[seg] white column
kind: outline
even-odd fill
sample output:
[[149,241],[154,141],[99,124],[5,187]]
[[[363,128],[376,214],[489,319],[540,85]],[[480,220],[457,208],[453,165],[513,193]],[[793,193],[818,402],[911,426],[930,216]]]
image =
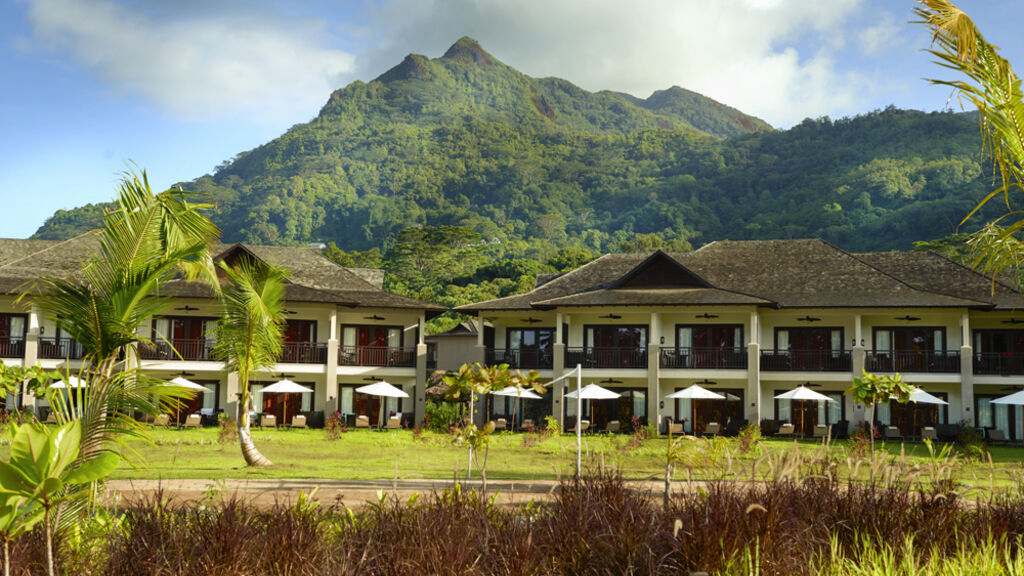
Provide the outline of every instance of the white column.
[[332,308],[329,312],[329,337],[326,350],[325,385],[322,394],[318,391],[315,395],[314,410],[324,411],[326,417],[336,409],[338,392],[337,373],[339,354],[339,342],[338,337],[339,325],[337,308]]
[[[553,368],[552,373],[554,378],[562,376],[566,370],[565,364],[566,346],[563,341],[568,342],[568,334],[563,335],[563,324],[571,324],[571,317],[560,312],[556,312],[556,339],[553,348]],[[563,383],[560,382],[552,387],[551,394],[551,408],[553,416],[561,425],[563,412],[562,404],[563,400]]]
[[761,417],[760,355],[760,319],[758,310],[753,310],[750,315],[747,370],[747,394],[748,400],[744,410],[748,423],[759,425]]
[[660,427],[661,418],[660,403],[661,399],[660,388],[660,356],[662,327],[660,313],[652,312],[650,316],[650,328],[651,340],[648,346],[648,363],[647,409],[648,423],[654,423]]
[[961,326],[962,344],[960,349],[961,373],[961,419],[971,425],[976,421],[973,412],[974,401],[973,380],[973,350],[971,345],[969,316],[966,312],[961,315]]
[[414,403],[414,421],[416,425],[420,425],[424,421],[425,415],[425,391],[428,377],[427,370],[427,347],[425,341],[425,313],[420,313],[418,320],[418,339],[416,349],[416,370],[415,391],[413,399]]

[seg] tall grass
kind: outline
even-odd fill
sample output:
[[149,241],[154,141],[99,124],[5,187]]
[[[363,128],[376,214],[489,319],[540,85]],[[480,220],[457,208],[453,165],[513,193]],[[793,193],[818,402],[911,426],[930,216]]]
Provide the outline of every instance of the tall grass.
[[[159,495],[85,522],[97,525],[63,539],[61,556],[62,574],[157,575],[426,575],[679,574],[699,570],[723,574],[801,575],[876,574],[1023,574],[1024,560],[1018,550],[1024,527],[1024,499],[1005,495],[978,503],[963,501],[949,485],[915,489],[904,486],[839,482],[824,475],[749,483],[721,481],[695,485],[674,495],[667,510],[656,495],[636,491],[614,474],[597,471],[580,482],[564,482],[552,502],[521,507],[501,507],[475,493],[458,488],[404,501],[385,495],[356,512],[343,507],[319,505],[306,498],[294,505],[260,509],[236,498],[212,498],[201,505],[174,502]],[[41,551],[39,535],[31,534],[15,543],[13,563],[16,574],[36,574]]]

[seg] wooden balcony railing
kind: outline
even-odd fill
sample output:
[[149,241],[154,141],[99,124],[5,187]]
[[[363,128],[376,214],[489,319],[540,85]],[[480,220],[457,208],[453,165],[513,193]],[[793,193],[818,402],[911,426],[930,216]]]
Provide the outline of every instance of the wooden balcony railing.
[[644,369],[648,368],[648,353],[646,348],[578,347],[570,347],[566,349],[565,362],[565,367],[574,367],[579,363],[585,368],[623,368]]
[[960,373],[960,356],[959,351],[934,351],[876,350],[869,351],[866,363],[869,372],[888,372],[947,373]]
[[416,367],[416,347],[385,347],[363,346],[344,346],[339,348],[339,365],[352,366],[397,367]]
[[790,350],[761,350],[761,370],[768,371],[828,372],[848,372],[852,370],[851,354],[846,351]]
[[973,368],[974,374],[985,375],[1024,375],[1024,353],[1001,352],[997,353],[983,353],[974,353]]
[[11,358],[23,358],[25,351],[24,347],[25,343],[25,339],[11,339],[0,339],[0,357]]
[[145,360],[173,360],[196,361],[216,361],[213,351],[215,340],[211,339],[182,339],[178,340],[154,342],[151,346],[139,346],[139,356]]
[[677,349],[660,349],[660,366],[664,368],[687,369],[747,369],[747,352],[745,348],[681,348]]
[[553,355],[552,351],[535,348],[519,349],[500,349],[488,348],[485,353],[485,362],[489,365],[508,364],[510,368],[537,369],[553,369]]
[[81,344],[72,338],[41,338],[39,341],[39,350],[38,354],[40,359],[60,359],[73,360],[82,359],[85,354],[85,349]]
[[286,342],[283,344],[282,355],[278,362],[287,363],[318,364],[325,364],[327,357],[327,344],[320,342]]

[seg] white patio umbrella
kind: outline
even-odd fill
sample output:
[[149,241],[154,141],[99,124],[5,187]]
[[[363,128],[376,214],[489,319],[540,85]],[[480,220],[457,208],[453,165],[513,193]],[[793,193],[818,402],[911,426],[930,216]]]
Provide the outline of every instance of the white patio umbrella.
[[176,387],[190,390],[206,392],[214,392],[211,389],[186,379],[186,378],[179,376],[169,381],[164,384],[165,386]]
[[491,392],[491,394],[496,396],[513,397],[517,398],[517,402],[513,406],[513,413],[512,417],[513,421],[513,427],[515,426],[516,414],[516,404],[518,404],[518,400],[525,399],[543,399],[540,395],[531,390],[514,386],[509,386],[497,391]]
[[565,395],[566,398],[577,398],[577,394],[580,399],[600,400],[603,399],[613,399],[621,397],[621,394],[612,391],[595,384],[591,383],[579,390],[570,392]]
[[[408,398],[410,396],[402,390],[383,380],[369,385],[366,385],[355,389],[356,392],[383,397]],[[379,420],[382,427],[383,425],[383,403],[381,403]]]
[[[947,402],[933,395],[916,386],[911,393],[908,401],[920,404],[948,405]],[[913,413],[912,434],[916,433],[916,405]]]
[[58,381],[50,385],[49,388],[55,389],[76,388],[84,388],[88,387],[88,383],[85,381],[75,376],[70,376],[65,383],[65,380]]
[[992,404],[1019,405],[1024,405],[1024,390],[1022,390],[1009,395],[998,398],[991,401]]
[[[711,400],[726,400],[728,397],[706,389],[696,384],[694,384],[687,388],[665,396],[666,399],[681,399],[698,400],[702,399]],[[694,407],[691,402],[691,423],[694,423]],[[694,424],[692,424],[691,429],[694,434],[697,432]]]
[[[822,402],[835,402],[835,400],[823,394],[814,391],[802,385],[795,389],[776,396],[773,398],[778,399],[799,400],[803,402],[808,400]],[[806,433],[804,426],[804,415],[803,404],[801,404],[801,429]]]
[[[283,379],[262,389],[262,393],[281,393],[285,394],[292,393],[312,393],[313,390],[287,379]],[[282,420],[287,417],[287,396],[284,397],[283,416]]]

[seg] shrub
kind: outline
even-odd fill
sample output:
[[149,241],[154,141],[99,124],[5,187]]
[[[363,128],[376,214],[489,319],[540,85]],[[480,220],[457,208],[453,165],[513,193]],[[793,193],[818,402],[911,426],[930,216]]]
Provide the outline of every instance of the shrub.
[[861,428],[857,428],[850,434],[849,441],[851,456],[855,459],[863,459],[869,457],[871,450],[871,440],[866,429]]
[[442,433],[448,432],[451,428],[459,423],[459,406],[455,403],[432,401],[427,401],[426,406],[425,419],[429,430]]
[[738,436],[738,449],[741,454],[746,454],[751,452],[760,448],[761,434],[760,426],[750,423],[740,429]]
[[984,456],[985,450],[985,446],[980,434],[974,427],[965,422],[961,422],[954,444],[955,449],[963,456],[970,459],[980,459]]
[[553,435],[557,435],[561,432],[561,428],[558,421],[555,417],[551,415],[547,415],[545,418],[545,428],[546,432]]
[[218,413],[218,424],[219,428],[218,439],[218,444],[230,444],[238,441],[237,427],[234,419],[225,413]]
[[333,412],[328,418],[325,423],[325,438],[329,441],[334,441],[338,440],[341,434],[347,431],[347,426],[343,420],[341,414],[338,412]]

